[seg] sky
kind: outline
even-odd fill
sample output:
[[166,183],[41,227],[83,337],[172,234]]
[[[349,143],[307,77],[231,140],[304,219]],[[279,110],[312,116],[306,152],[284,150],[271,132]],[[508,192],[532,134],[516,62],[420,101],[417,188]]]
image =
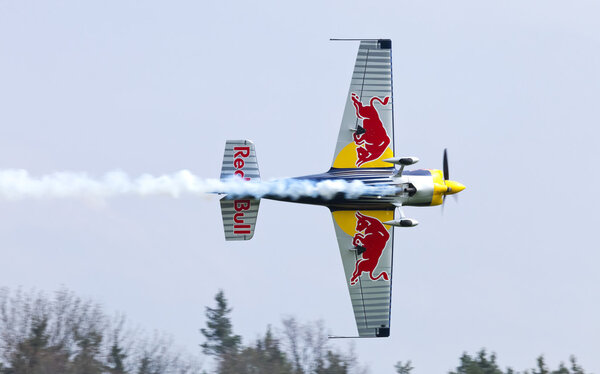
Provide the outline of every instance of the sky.
[[[587,371],[600,372],[597,338],[600,333],[598,226],[599,147],[600,42],[599,3],[594,1],[398,1],[366,2],[344,1],[262,2],[0,1],[0,169],[27,169],[33,176],[59,171],[82,171],[98,177],[111,170],[122,170],[131,175],[172,173],[184,169],[206,178],[218,178],[225,140],[250,138],[255,144],[263,179],[324,172],[330,165],[358,44],[330,42],[328,38],[391,38],[393,45],[396,156],[419,156],[419,168],[441,168],[443,148],[448,148],[451,177],[467,186],[458,200],[448,199],[443,215],[439,207],[404,209],[420,226],[396,230],[391,338],[354,341],[359,360],[375,373],[392,372],[397,360],[412,360],[416,373],[442,373],[457,367],[459,355],[485,347],[498,353],[500,365],[522,370],[534,366],[537,355],[544,354],[552,367],[574,353]],[[212,305],[215,293],[222,288],[233,307],[233,328],[249,342],[287,315],[306,321],[321,319],[334,335],[354,335],[355,324],[330,215],[326,208],[269,201],[261,202],[255,237],[249,242],[225,242],[217,196],[145,197],[126,196],[109,199],[0,200],[0,286],[34,288],[51,292],[62,286],[102,303],[108,310],[126,313],[135,324],[171,333],[178,344],[193,353],[203,341],[197,329],[204,326],[204,306]],[[346,348],[347,341],[333,341],[332,345]]]

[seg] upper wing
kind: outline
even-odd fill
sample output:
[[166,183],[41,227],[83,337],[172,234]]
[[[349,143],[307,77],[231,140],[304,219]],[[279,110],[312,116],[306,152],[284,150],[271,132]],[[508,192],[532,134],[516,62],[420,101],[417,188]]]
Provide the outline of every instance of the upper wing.
[[355,316],[359,337],[388,337],[390,332],[391,289],[393,248],[393,228],[382,223],[394,219],[394,210],[361,211],[349,210],[332,211],[336,234],[343,263],[347,283]]
[[381,160],[393,157],[394,151],[392,78],[391,49],[391,40],[382,39],[378,40],[362,40],[360,44],[336,146],[332,168],[373,168],[392,167],[394,166]]

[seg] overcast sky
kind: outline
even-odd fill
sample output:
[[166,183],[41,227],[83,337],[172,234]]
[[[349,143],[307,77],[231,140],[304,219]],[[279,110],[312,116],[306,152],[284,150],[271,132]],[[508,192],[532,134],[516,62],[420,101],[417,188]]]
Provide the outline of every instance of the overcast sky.
[[[449,148],[451,178],[467,185],[458,202],[449,199],[443,216],[439,207],[404,209],[407,215],[421,222],[415,229],[396,229],[391,338],[356,340],[359,359],[375,373],[392,372],[395,361],[412,359],[417,373],[443,373],[457,366],[460,353],[486,347],[498,353],[501,365],[521,370],[533,366],[536,355],[545,354],[553,367],[575,353],[586,369],[600,373],[598,342],[600,327],[598,219],[600,87],[600,4],[595,1],[389,1],[339,2],[155,1],[0,1],[0,169],[23,168],[35,175],[64,170],[85,171],[96,177],[118,168],[133,175],[170,173],[184,168],[206,178],[218,178],[225,139],[253,139],[263,178],[304,175],[329,169],[358,44],[330,42],[328,38],[392,38],[397,156],[412,155],[420,158],[419,168],[442,168],[442,149]],[[0,286],[35,288],[50,291],[63,285],[106,306],[107,310],[124,312],[139,325],[172,333],[178,343],[193,352],[202,341],[198,329],[204,325],[204,306],[211,305],[216,291],[223,288],[232,305],[234,329],[249,341],[290,314],[305,322],[322,318],[332,334],[355,334],[355,324],[330,215],[326,208],[262,201],[255,237],[249,242],[225,242],[217,196],[200,198],[124,197],[105,201],[61,200],[0,201]]]

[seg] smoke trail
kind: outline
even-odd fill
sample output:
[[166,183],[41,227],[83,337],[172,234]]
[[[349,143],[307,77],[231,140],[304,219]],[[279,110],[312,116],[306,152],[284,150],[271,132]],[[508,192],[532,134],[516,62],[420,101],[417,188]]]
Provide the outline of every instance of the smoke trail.
[[317,182],[305,180],[286,179],[260,182],[245,182],[239,179],[233,179],[225,181],[199,178],[186,169],[172,174],[156,176],[145,174],[133,179],[121,171],[112,171],[96,179],[84,173],[72,172],[57,172],[33,178],[26,170],[18,169],[0,170],[0,198],[5,200],[67,198],[106,198],[127,195],[141,196],[164,195],[175,197],[186,195],[200,195],[210,193],[225,193],[233,197],[248,196],[259,198],[268,194],[295,199],[302,197],[321,197],[329,200],[341,192],[350,199],[365,195],[386,195],[395,193],[395,187],[380,187],[368,186],[359,181],[329,180]]

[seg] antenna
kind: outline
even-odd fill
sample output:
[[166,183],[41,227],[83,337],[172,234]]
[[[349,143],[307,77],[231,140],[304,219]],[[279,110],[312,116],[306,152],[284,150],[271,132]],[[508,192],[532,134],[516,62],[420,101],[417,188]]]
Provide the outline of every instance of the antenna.
[[365,39],[361,38],[331,38],[328,40],[333,41],[377,41],[381,39],[369,38]]

